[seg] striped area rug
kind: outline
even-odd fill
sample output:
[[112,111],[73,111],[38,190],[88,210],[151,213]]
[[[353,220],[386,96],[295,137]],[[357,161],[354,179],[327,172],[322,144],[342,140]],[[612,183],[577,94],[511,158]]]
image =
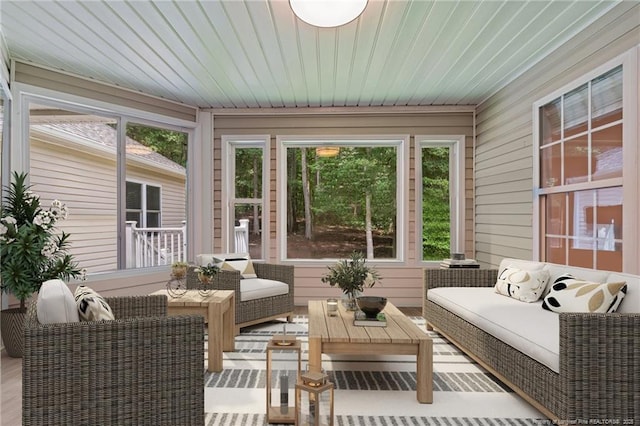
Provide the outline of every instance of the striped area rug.
[[[432,337],[434,346],[434,404],[419,404],[416,399],[415,356],[381,356],[373,354],[368,357],[343,355],[323,355],[323,367],[335,386],[335,425],[538,425],[545,417],[435,332],[427,332],[423,317],[410,317],[414,322]],[[266,425],[266,345],[273,335],[282,333],[284,322],[272,322],[243,329],[241,335],[236,338],[236,351],[224,354],[224,370],[219,373],[205,373],[206,425]],[[287,334],[295,334],[302,342],[302,366],[304,371],[308,357],[307,332],[307,316],[296,316],[293,324],[287,324]],[[274,370],[293,372],[296,368],[296,357],[290,352],[274,353]]]

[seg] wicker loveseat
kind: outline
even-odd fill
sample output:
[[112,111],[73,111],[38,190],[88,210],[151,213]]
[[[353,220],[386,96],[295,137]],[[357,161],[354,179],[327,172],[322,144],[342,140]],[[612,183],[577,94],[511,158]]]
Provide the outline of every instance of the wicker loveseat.
[[48,324],[40,324],[37,319],[35,302],[29,307],[24,332],[24,349],[22,371],[22,385],[23,425],[204,425],[204,336],[203,319],[199,316],[166,317],[167,303],[165,296],[105,297],[117,320]]
[[[242,284],[243,278],[240,271],[220,270],[214,278],[212,287],[221,290],[235,290],[236,335],[240,328],[269,321],[280,318],[285,318],[288,322],[292,321],[294,306],[294,266],[253,262],[253,267],[258,278],[275,281],[286,284],[288,288],[286,294],[256,298],[249,300],[243,300],[242,293]],[[196,266],[191,265],[187,271],[187,288],[194,289],[200,286],[197,275],[194,271]]]
[[[429,327],[439,332],[552,420],[566,424],[640,424],[640,276],[629,275],[549,264],[543,264],[551,272],[551,283],[562,269],[577,276],[587,275],[603,277],[600,282],[626,281],[629,287],[617,313],[555,313],[543,310],[540,301],[538,307],[494,293],[497,306],[488,305],[499,270],[467,269],[425,269],[423,314]],[[535,331],[519,337],[532,342],[548,329],[555,329],[557,334],[548,333],[558,348],[557,371],[524,352],[528,348],[518,349],[495,336],[496,322],[479,326],[473,315],[482,316],[500,309],[510,310],[504,321],[516,323],[520,316],[526,318],[531,327],[538,327]],[[474,313],[463,308],[483,298],[485,304]],[[441,296],[448,293],[454,301],[457,294],[460,305],[444,303]],[[502,262],[524,262],[516,259],[506,259]],[[543,321],[537,321],[538,312],[545,317]],[[549,321],[556,321],[555,327],[548,327]]]

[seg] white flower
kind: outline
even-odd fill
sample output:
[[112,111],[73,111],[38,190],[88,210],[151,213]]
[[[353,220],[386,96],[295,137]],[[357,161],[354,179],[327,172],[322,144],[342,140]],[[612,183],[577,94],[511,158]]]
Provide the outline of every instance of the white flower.
[[15,225],[17,222],[15,218],[11,216],[6,216],[6,217],[2,219],[6,224],[11,224]]
[[0,235],[5,235],[8,230],[8,229],[4,224],[0,223]]
[[41,251],[41,254],[47,258],[51,258],[56,252],[58,248],[56,244],[52,241],[47,241]]

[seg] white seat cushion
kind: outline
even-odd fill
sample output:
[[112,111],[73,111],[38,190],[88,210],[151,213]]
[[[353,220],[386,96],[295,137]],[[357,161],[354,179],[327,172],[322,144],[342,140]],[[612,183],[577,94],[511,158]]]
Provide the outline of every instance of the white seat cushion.
[[511,346],[555,371],[559,373],[559,315],[541,308],[542,301],[531,303],[523,303],[515,299],[496,294],[493,287],[483,288],[470,288],[455,287],[451,288],[438,288],[430,289],[427,294],[428,299],[457,315]]
[[268,297],[288,294],[289,290],[289,286],[285,283],[277,281],[259,278],[248,278],[240,280],[241,294],[241,301],[246,301]]

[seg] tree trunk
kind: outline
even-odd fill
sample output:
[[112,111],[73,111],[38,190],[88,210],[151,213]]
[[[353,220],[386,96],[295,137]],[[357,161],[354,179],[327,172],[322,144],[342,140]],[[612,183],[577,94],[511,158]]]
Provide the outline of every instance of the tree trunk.
[[304,201],[305,229],[305,239],[310,240],[312,237],[312,228],[311,205],[310,187],[309,180],[307,162],[307,148],[301,148],[302,155],[301,162],[302,185]]
[[297,213],[296,208],[295,195],[291,184],[296,180],[297,170],[296,153],[295,149],[287,149],[287,165],[288,169],[287,192],[287,229],[289,233],[297,232]]

